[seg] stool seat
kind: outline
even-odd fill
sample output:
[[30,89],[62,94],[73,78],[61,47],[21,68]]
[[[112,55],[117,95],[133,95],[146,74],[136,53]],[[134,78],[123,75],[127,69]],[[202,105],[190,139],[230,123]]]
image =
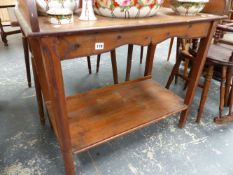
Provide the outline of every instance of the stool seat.
[[[207,57],[207,64],[216,64],[220,65],[233,66],[233,62],[230,60],[233,48],[233,47],[231,48],[228,46],[223,44],[217,43],[219,44],[212,44],[209,49]],[[181,54],[184,55],[186,56],[184,57],[190,57],[190,52],[195,58],[198,50],[189,49],[189,52],[185,51],[182,51]]]
[[224,65],[229,66],[233,66],[233,62],[230,60],[233,48],[231,48],[231,49],[223,44],[214,44],[212,45],[211,45],[208,53],[207,60],[207,61],[212,63]]

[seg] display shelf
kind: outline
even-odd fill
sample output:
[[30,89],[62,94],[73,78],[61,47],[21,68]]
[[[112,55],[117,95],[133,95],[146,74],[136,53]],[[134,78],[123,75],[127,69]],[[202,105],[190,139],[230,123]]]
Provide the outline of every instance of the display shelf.
[[74,152],[80,152],[119,136],[135,130],[144,126],[160,120],[186,109],[182,99],[170,91],[169,91],[151,79],[140,79],[142,80],[133,81],[99,89],[80,94],[75,95],[71,97],[67,97],[67,106],[72,147]]

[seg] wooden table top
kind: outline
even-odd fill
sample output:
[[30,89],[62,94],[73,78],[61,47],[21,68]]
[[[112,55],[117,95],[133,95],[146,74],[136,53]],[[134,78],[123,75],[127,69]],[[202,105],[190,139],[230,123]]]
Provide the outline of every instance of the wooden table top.
[[[61,34],[68,33],[90,32],[117,30],[121,29],[122,30],[128,30],[138,28],[146,28],[163,26],[170,25],[185,24],[189,23],[190,24],[203,21],[203,22],[224,18],[221,16],[213,15],[209,14],[201,13],[196,16],[181,16],[177,15],[169,8],[161,8],[158,13],[158,14],[152,17],[132,19],[125,19],[113,18],[98,16],[96,21],[83,21],[79,20],[79,13],[74,15],[74,21],[72,24],[60,25],[53,25],[49,23],[49,18],[45,16],[38,16],[39,20],[40,32],[33,34],[38,35]],[[22,16],[16,12],[17,15],[21,22]]]

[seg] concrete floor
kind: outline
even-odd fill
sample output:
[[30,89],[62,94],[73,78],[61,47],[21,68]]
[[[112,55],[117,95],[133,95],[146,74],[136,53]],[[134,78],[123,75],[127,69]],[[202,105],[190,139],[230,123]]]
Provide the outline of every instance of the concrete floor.
[[[203,119],[202,124],[196,124],[195,120],[200,94],[200,89],[198,89],[188,122],[184,129],[177,128],[178,120],[178,115],[159,122],[130,134],[108,142],[88,151],[78,154],[75,158],[77,174],[82,175],[183,175],[233,175],[233,123],[219,126],[213,123],[213,119],[218,113],[219,83],[213,80]],[[34,87],[28,89],[26,79],[24,61],[20,34],[8,37],[9,43],[9,47],[5,47],[0,42],[0,63],[1,67],[0,72],[0,175],[60,175],[64,174],[64,169],[63,162],[57,141],[47,121],[46,127],[40,125],[36,104],[35,92]],[[85,58],[81,59],[76,59],[63,62],[64,76],[64,81],[67,95],[107,85],[112,84],[112,75],[109,54],[104,54],[101,60],[100,72],[89,75]],[[174,63],[174,51],[170,62],[166,62],[168,41],[166,41],[158,46],[155,57],[153,76],[155,80],[165,85],[169,74]],[[124,81],[127,47],[124,46],[117,49],[117,58],[119,70],[119,81]],[[139,65],[139,47],[135,47],[131,79],[143,75],[144,63]],[[177,85],[172,84],[172,90],[183,97],[185,92],[182,91],[183,83],[181,79]],[[95,71],[96,61],[96,57],[92,57],[92,63],[93,71]]]

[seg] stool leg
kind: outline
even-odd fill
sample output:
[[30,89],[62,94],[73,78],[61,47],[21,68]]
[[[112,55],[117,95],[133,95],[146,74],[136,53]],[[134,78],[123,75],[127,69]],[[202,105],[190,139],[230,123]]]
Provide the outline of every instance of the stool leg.
[[166,88],[169,89],[172,82],[175,76],[177,76],[181,62],[182,59],[179,57],[177,57],[176,62],[169,77],[167,84],[166,83]]
[[142,64],[143,58],[144,46],[141,46],[140,55],[140,64]]
[[92,73],[91,66],[90,56],[87,56],[88,67],[89,73],[90,75]]
[[[232,111],[233,97],[233,89],[231,86],[230,95],[228,99],[230,100],[228,100],[229,102],[229,115],[228,113],[229,116],[232,115]],[[233,80],[232,78],[232,82],[233,84]]]
[[214,66],[212,65],[211,64],[208,68],[207,73],[205,80],[204,85],[202,92],[201,98],[198,110],[198,112],[196,120],[197,124],[198,122],[199,124],[202,117],[203,112],[205,103],[207,98],[210,85],[212,77],[213,77]]
[[116,54],[115,49],[111,51],[111,58],[112,66],[113,74],[114,84],[118,84],[118,73],[117,69]]
[[0,17],[0,26],[1,38],[5,46],[8,46],[8,43],[6,38],[7,36],[3,28],[2,22]]
[[37,100],[38,110],[40,118],[40,121],[42,125],[45,125],[44,108],[43,110],[43,99],[41,91],[41,86],[40,88],[39,80],[37,75],[36,66],[34,60],[34,58],[32,58],[32,66],[34,78],[35,86]]
[[99,71],[100,62],[101,54],[98,54],[97,57],[97,62],[96,69],[96,73],[100,72]]
[[224,100],[224,105],[225,107],[229,105],[229,98],[230,94],[231,82],[233,70],[231,66],[227,68],[226,83],[226,88]]
[[169,48],[167,60],[168,62],[170,59],[171,53],[174,41],[174,38],[171,38]]
[[27,77],[28,87],[31,87],[31,79],[30,66],[29,51],[27,39],[25,36],[22,36],[23,45],[24,51],[25,64],[26,68],[26,73]]
[[226,77],[227,68],[228,67],[224,66],[222,68],[222,76],[221,80],[220,93],[220,98],[219,113],[219,118],[223,117],[222,116],[222,113],[224,106],[225,89]]
[[131,69],[132,61],[133,46],[133,44],[129,44],[128,46],[128,50],[127,61],[126,74],[125,81],[129,81]]

